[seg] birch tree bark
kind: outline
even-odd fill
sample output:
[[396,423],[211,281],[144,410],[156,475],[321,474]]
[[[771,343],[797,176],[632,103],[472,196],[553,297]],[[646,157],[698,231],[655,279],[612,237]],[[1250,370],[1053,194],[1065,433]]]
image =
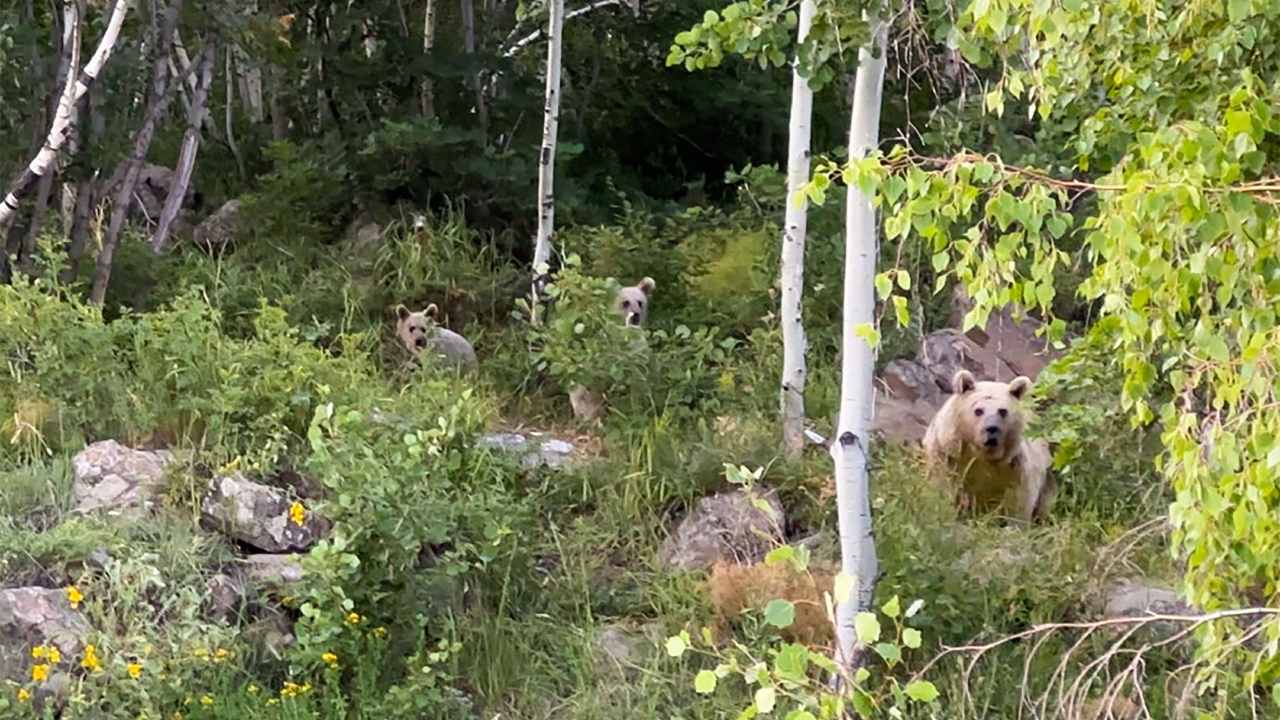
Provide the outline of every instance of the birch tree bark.
[[[436,0],[427,0],[424,18],[423,43],[423,52],[429,57],[434,46],[436,27]],[[431,118],[435,116],[435,105],[433,80],[429,73],[424,72],[421,84],[421,107],[422,115],[426,118]]]
[[[21,199],[44,174],[51,171],[75,119],[74,114],[77,103],[95,81],[113,52],[128,10],[129,0],[117,0],[102,38],[86,66],[78,73],[70,72],[49,132],[43,146],[27,166],[12,182],[0,205],[0,237],[5,237],[16,215]],[[63,7],[67,23],[74,23],[72,68],[79,67],[80,19],[76,0],[67,0]]]
[[[851,183],[847,190],[846,239],[842,332],[841,404],[837,436],[831,446],[837,489],[838,519],[843,573],[855,580],[850,597],[837,599],[837,661],[849,670],[856,664],[857,652],[853,620],[857,612],[870,607],[878,570],[870,512],[868,469],[869,433],[873,411],[873,376],[875,353],[866,333],[874,327],[874,281],[878,250],[877,224],[872,199]],[[868,17],[873,47],[861,49],[856,73],[849,140],[849,162],[854,162],[877,147],[885,66],[886,25],[879,17]]]
[[172,226],[180,210],[189,187],[199,149],[202,127],[205,121],[208,97],[213,80],[213,68],[217,51],[215,38],[209,37],[200,62],[200,75],[188,120],[188,126],[184,135],[173,185],[168,195],[151,242],[152,252],[159,253],[164,251]]
[[[805,445],[804,427],[805,421],[804,395],[807,375],[806,358],[807,340],[803,324],[804,261],[807,224],[807,200],[801,190],[809,180],[813,92],[807,80],[801,76],[797,59],[793,63],[793,81],[790,116],[787,195],[781,256],[781,320],[784,358],[780,392],[780,403],[785,453],[790,458],[799,457]],[[810,30],[815,12],[815,0],[801,0],[797,45],[803,43]]]
[[547,278],[552,236],[554,231],[554,172],[560,102],[560,86],[564,0],[549,0],[549,11],[548,28],[549,43],[546,79],[543,137],[539,161],[540,165],[538,197],[539,217],[533,260],[533,282],[531,302],[532,322],[536,324],[540,321],[539,303]]
[[171,97],[169,59],[173,46],[178,17],[181,11],[182,0],[173,0],[164,11],[162,18],[153,18],[154,31],[152,81],[148,91],[143,120],[135,134],[131,153],[124,161],[123,179],[115,190],[107,233],[97,259],[94,282],[89,297],[91,303],[101,304],[104,299],[115,251],[128,216],[139,174],[152,142],[156,127],[166,111]]

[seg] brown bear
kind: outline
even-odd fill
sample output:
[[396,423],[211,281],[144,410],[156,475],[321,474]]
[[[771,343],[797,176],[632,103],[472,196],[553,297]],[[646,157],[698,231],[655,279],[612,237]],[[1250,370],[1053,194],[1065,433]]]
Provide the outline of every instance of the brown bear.
[[961,510],[988,511],[998,509],[1006,516],[1026,522],[1045,518],[1056,491],[1056,484],[1049,474],[1050,456],[1048,445],[1044,440],[1027,440],[1023,435],[1026,419],[1019,403],[1032,386],[1031,380],[1021,375],[1009,383],[977,382],[970,372],[960,369],[953,377],[953,393],[930,422],[923,441],[928,475],[932,481],[954,492]]
[[651,277],[645,277],[636,285],[621,288],[616,295],[615,304],[615,309],[628,327],[642,327],[647,319],[649,297],[657,285]]
[[411,355],[415,364],[420,364],[424,353],[433,360],[463,370],[475,369],[477,362],[475,352],[470,342],[460,335],[437,324],[438,309],[435,304],[430,304],[421,312],[411,312],[403,305],[397,306],[397,336]]

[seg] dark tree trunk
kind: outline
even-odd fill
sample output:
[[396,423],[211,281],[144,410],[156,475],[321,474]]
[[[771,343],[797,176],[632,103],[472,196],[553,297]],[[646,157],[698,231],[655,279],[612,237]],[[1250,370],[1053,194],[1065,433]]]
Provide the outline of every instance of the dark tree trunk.
[[200,76],[194,95],[173,184],[168,195],[157,227],[151,241],[152,250],[156,253],[164,252],[173,223],[177,217],[189,186],[199,148],[202,126],[204,122],[208,97],[213,78],[213,65],[216,55],[216,40],[210,36],[200,63]]
[[130,208],[139,173],[150,146],[158,123],[166,111],[171,97],[170,88],[169,58],[172,50],[174,35],[183,0],[172,0],[162,17],[153,16],[154,56],[152,74],[152,83],[149,89],[143,120],[135,135],[131,154],[122,162],[123,178],[115,192],[107,233],[97,259],[94,281],[89,298],[91,303],[101,305],[104,301],[116,249]]

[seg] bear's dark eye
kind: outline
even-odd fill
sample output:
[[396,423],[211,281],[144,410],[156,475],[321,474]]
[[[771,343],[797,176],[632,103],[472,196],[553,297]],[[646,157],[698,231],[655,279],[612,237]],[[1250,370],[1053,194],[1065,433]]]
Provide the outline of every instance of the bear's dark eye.
[[974,412],[975,416],[980,417],[984,416],[984,411],[982,408],[978,408],[974,410]]
[[1000,417],[1005,418],[1008,414],[1008,410],[1004,408],[1000,408],[998,412],[1000,416]]
[[643,310],[644,306],[644,302],[642,301],[638,301],[637,304],[637,308],[641,310]]
[[629,309],[630,307],[630,301],[625,299],[622,303],[622,307],[625,309]]

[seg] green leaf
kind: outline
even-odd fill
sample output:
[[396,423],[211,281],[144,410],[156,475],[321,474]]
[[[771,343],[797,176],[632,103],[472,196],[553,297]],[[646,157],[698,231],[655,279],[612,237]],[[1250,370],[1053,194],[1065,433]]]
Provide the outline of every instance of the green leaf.
[[950,259],[949,255],[945,250],[934,254],[931,259],[932,267],[935,273],[941,273],[945,271],[950,263]]
[[763,714],[769,713],[774,709],[776,702],[776,690],[772,687],[762,687],[756,691],[754,698],[754,704],[758,711]]
[[887,298],[892,292],[892,281],[889,276],[889,272],[883,272],[876,275],[874,282],[878,299],[883,300]]
[[809,651],[805,646],[797,644],[787,644],[779,652],[775,664],[776,670],[779,674],[798,681],[804,678],[808,668],[809,658]]
[[842,572],[838,573],[834,581],[833,596],[833,601],[838,604],[848,602],[854,586],[854,578]]
[[794,710],[786,715],[786,720],[816,720],[815,716],[806,710],[800,709],[798,710]]
[[900,612],[900,605],[898,596],[895,595],[881,607],[881,611],[889,618],[897,618]]
[[875,652],[891,667],[897,664],[901,659],[901,651],[897,645],[890,643],[877,643],[874,647]]
[[765,565],[774,565],[788,562],[795,558],[795,547],[788,545],[782,545],[770,551],[765,557]]
[[1232,23],[1240,23],[1247,19],[1251,16],[1252,12],[1251,4],[1250,0],[1229,0],[1228,6],[1229,18]]
[[860,323],[854,327],[854,334],[868,344],[868,346],[874,349],[879,345],[881,335],[877,329],[869,323]]
[[780,628],[785,628],[790,626],[794,622],[795,616],[795,608],[792,602],[781,599],[774,599],[769,602],[765,609],[765,622],[770,625]]
[[937,699],[939,694],[936,688],[931,682],[923,680],[916,680],[909,683],[904,690],[907,696],[919,702],[931,703]]
[[717,676],[712,670],[702,670],[696,675],[694,686],[697,693],[706,695],[714,692],[717,684]]
[[880,638],[881,628],[878,620],[874,614],[869,612],[859,612],[855,618],[855,630],[859,642],[865,645],[869,645],[877,642]]
[[910,323],[910,316],[908,308],[907,299],[899,295],[895,295],[892,299],[895,309],[896,319],[898,323],[899,327],[907,327]]
[[899,288],[905,291],[910,291],[912,286],[912,282],[910,274],[906,270],[900,269],[897,272],[897,281]]
[[914,628],[904,628],[902,636],[903,644],[910,649],[918,649],[922,643],[922,636],[920,631]]

